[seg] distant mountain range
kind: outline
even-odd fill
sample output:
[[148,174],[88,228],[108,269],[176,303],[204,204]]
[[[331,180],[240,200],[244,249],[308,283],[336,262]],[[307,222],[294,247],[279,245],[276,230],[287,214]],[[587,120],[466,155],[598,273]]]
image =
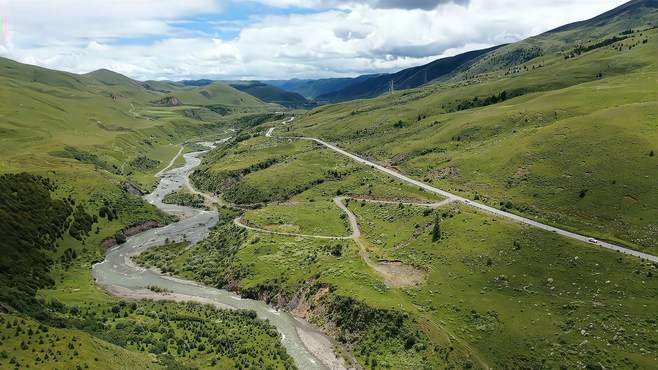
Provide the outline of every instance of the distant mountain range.
[[564,48],[577,43],[585,43],[610,33],[614,30],[637,27],[647,24],[646,20],[650,18],[658,4],[658,0],[633,0],[619,7],[588,20],[568,24],[516,43],[467,52],[456,56],[438,59],[425,65],[410,68],[389,74],[372,74],[351,78],[272,80],[263,82],[289,91],[298,93],[321,104],[333,103],[359,99],[374,98],[388,91],[392,80],[395,89],[406,89],[415,88],[430,83],[451,80],[460,80],[491,71],[510,68],[551,52],[559,52]]
[[465,80],[492,71],[508,69],[552,52],[560,52],[566,47],[577,43],[584,44],[610,32],[614,29],[629,28],[646,25],[647,13],[653,12],[658,0],[634,0],[591,19],[562,26],[531,38],[508,45],[500,45],[484,49],[471,51],[449,57],[438,59],[427,64],[405,69],[395,73],[381,74],[367,74],[351,78],[302,79],[249,81],[218,81],[207,79],[172,81],[151,80],[142,82],[134,80],[112,71],[102,69],[83,75],[67,74],[76,81],[91,80],[118,96],[147,98],[151,95],[169,103],[213,105],[211,104],[256,105],[264,103],[291,109],[310,109],[319,104],[328,104],[353,100],[374,98],[388,92],[392,83],[395,90],[410,89],[437,82]]
[[[255,97],[266,103],[271,103],[294,109],[308,109],[320,104],[326,104],[377,97],[389,91],[392,82],[394,90],[412,89],[431,83],[463,80],[492,71],[511,68],[548,53],[560,51],[567,46],[576,43],[586,43],[610,32],[612,28],[616,29],[637,27],[643,24],[647,18],[646,12],[654,8],[658,0],[639,0],[632,1],[610,11],[588,20],[565,25],[519,42],[466,52],[451,57],[441,58],[424,65],[408,68],[395,73],[381,74],[368,74],[350,78],[303,79],[248,81],[223,81],[232,87]],[[155,81],[146,81],[146,85],[159,91],[181,89],[205,86],[215,82],[208,79],[175,82]],[[624,17],[616,17],[623,13]]]
[[270,80],[262,81],[263,82],[280,88],[289,91],[298,93],[308,99],[315,100],[320,96],[338,91],[348,86],[362,82],[371,78],[380,76],[383,74],[370,74],[352,78],[335,78],[313,79]]
[[257,81],[241,81],[237,82],[230,82],[229,85],[238,90],[251,95],[265,102],[277,104],[293,109],[308,109],[317,106],[314,102],[307,99],[299,93],[290,91],[268,84]]
[[291,92],[299,93],[308,99],[312,99],[321,104],[326,104],[352,100],[376,97],[388,91],[392,82],[394,89],[406,89],[415,88],[452,74],[456,71],[466,68],[470,62],[482,55],[504,46],[500,45],[485,49],[471,51],[454,56],[439,59],[427,64],[402,70],[396,73],[384,74],[369,74],[351,78],[333,78],[313,80],[272,80],[263,82]]
[[391,82],[394,89],[408,89],[422,86],[443,77],[448,76],[460,69],[464,68],[473,60],[482,55],[490,52],[502,46],[472,51],[450,57],[439,59],[425,65],[405,69],[393,74],[385,74],[373,76],[361,76],[356,78],[350,83],[338,90],[325,93],[317,97],[316,100],[322,103],[333,103],[337,102],[376,97],[389,90]]

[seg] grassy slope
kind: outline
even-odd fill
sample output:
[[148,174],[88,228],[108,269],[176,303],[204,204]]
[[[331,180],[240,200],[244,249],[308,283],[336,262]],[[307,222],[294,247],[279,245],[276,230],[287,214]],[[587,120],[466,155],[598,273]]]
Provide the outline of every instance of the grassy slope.
[[[234,116],[222,117],[209,111],[207,120],[219,124],[213,124],[184,116],[185,107],[166,108],[149,106],[148,102],[160,96],[141,88],[135,81],[109,71],[101,71],[82,76],[49,70],[2,59],[0,66],[6,72],[0,75],[4,87],[0,93],[0,97],[5,104],[0,104],[0,132],[4,134],[0,138],[0,172],[25,171],[48,173],[63,180],[93,178],[103,183],[119,181],[126,177],[148,190],[155,182],[153,175],[165,166],[178,150],[177,142],[211,133],[222,134],[218,127],[233,120]],[[96,164],[84,164],[60,154],[67,146],[98,156]],[[146,168],[134,168],[129,164],[140,155],[158,162],[153,166]],[[102,171],[95,171],[94,167],[100,167]]]
[[[435,200],[439,198],[422,192],[414,187],[398,184],[377,172],[357,166],[332,152],[322,149],[311,143],[302,141],[274,140],[259,136],[226,148],[221,148],[209,154],[191,178],[199,187],[211,192],[223,193],[232,196],[229,200],[239,203],[250,203],[291,200],[293,202],[312,202],[318,197],[351,193],[360,194],[368,194],[377,193],[389,199],[428,199]],[[258,167],[262,162],[270,165]]]
[[569,24],[544,33],[503,47],[491,53],[484,55],[466,68],[461,69],[444,80],[451,78],[456,81],[490,75],[497,75],[501,71],[517,68],[524,63],[536,57],[543,58],[549,58],[557,53],[561,55],[568,53],[577,45],[587,45],[595,41],[604,39],[630,29],[641,29],[650,26],[658,26],[658,3],[654,0],[632,0],[618,7],[591,19]]
[[[322,310],[333,299],[315,295],[309,318],[345,343],[363,366],[405,368],[460,366],[525,367],[625,367],[652,368],[656,366],[657,266],[452,204],[438,210],[443,237],[437,242],[430,241],[434,215],[421,208],[350,202],[350,208],[357,214],[372,259],[399,260],[427,272],[426,282],[414,288],[388,289],[381,278],[362,261],[355,244],[247,233],[233,257],[221,259],[221,280],[211,280],[213,267],[203,263],[227,252],[220,243],[169,255],[177,273],[204,281],[231,285],[249,296],[266,297],[275,301],[302,293],[310,280],[331,286],[329,297],[353,298],[371,308],[405,312],[410,319],[404,323],[420,330],[411,349],[369,316],[367,309],[355,305],[339,316]],[[322,107],[299,118],[284,134],[318,136],[399,168],[404,172],[453,191],[498,206],[504,201],[509,210],[655,252],[656,186],[650,174],[657,171],[656,160],[648,155],[657,141],[655,66],[656,30],[638,32],[622,42],[567,59],[562,55],[546,54],[509,72],[505,69],[376,99]],[[268,152],[287,155],[285,161],[249,173],[219,190],[271,187],[270,179],[287,178],[282,188],[295,207],[273,205],[246,213],[247,218],[264,226],[274,220],[301,231],[317,229],[324,219],[314,208],[341,193],[389,198],[392,182],[368,176],[367,171],[321,150],[322,157],[307,154],[284,140],[268,145],[260,137],[208,156],[204,165],[210,172],[223,173],[224,162],[234,170],[262,162]],[[348,175],[314,184],[302,191],[294,183],[304,180],[300,169],[331,162]],[[521,94],[501,103],[455,112],[460,102],[499,94],[502,90]],[[344,321],[368,324],[355,340]],[[399,186],[400,198],[424,198],[416,190]],[[342,243],[342,255],[331,254]]]
[[[101,241],[128,226],[151,220],[164,223],[169,221],[152,206],[120,189],[121,183],[128,180],[147,190],[155,183],[155,173],[166,166],[179,148],[177,143],[196,138],[216,138],[226,134],[222,126],[240,117],[236,116],[222,117],[211,112],[209,122],[184,116],[184,107],[171,108],[150,106],[150,102],[164,95],[143,89],[134,81],[109,71],[99,71],[83,76],[49,70],[0,59],[0,78],[3,88],[0,92],[0,173],[25,171],[47,177],[56,182],[57,188],[51,195],[55,198],[70,197],[90,215],[97,215],[105,202],[117,213],[112,221],[102,216],[92,225],[89,235],[77,241],[65,231],[52,250],[43,251],[52,262],[51,276],[55,284],[39,292],[42,304],[38,318],[60,339],[51,346],[47,336],[43,346],[35,336],[28,338],[27,327],[36,325],[34,318],[23,316],[2,302],[3,310],[10,310],[11,315],[3,315],[3,319],[19,317],[25,330],[15,337],[3,324],[0,367],[8,366],[13,357],[24,367],[51,368],[85,364],[93,368],[166,368],[166,359],[159,358],[157,365],[148,343],[156,343],[160,336],[154,331],[146,337],[137,338],[131,347],[120,340],[130,326],[116,326],[115,318],[105,316],[119,301],[97,290],[90,275],[91,263],[102,259]],[[239,362],[244,365],[260,356],[275,367],[282,368],[290,364],[281,350],[278,338],[270,335],[270,328],[262,328],[259,322],[248,319],[239,326],[265,331],[244,340],[244,352],[251,355],[230,354],[219,356],[193,351],[192,355],[176,354],[176,360],[187,365],[207,367],[214,361],[218,367],[236,367]],[[83,318],[67,312],[73,306],[93,311],[102,325],[108,325],[119,337],[107,337]],[[145,311],[166,311],[173,315],[190,313],[175,305],[150,304]],[[32,350],[60,350],[63,355],[36,358]],[[200,331],[190,327],[178,327],[176,333],[188,336]],[[129,324],[151,319],[142,315],[122,320]],[[227,330],[229,325],[217,324],[213,330]],[[75,350],[68,350],[68,344],[75,336]],[[256,337],[263,339],[255,350]],[[238,339],[239,333],[235,332],[229,337]],[[27,349],[18,348],[23,340]],[[205,313],[203,320],[214,314]],[[52,329],[53,324],[63,329]]]
[[224,83],[216,82],[209,85],[193,88],[175,91],[171,95],[180,99],[184,104],[205,106],[210,105],[242,106],[249,107],[263,107],[264,103],[257,98],[246,93],[240,91]]
[[350,234],[349,228],[347,224],[341,216],[343,214],[337,208],[333,202],[329,201],[309,202],[299,203],[295,202],[287,204],[271,205],[248,213],[245,218],[249,223],[267,229],[279,232],[309,234],[331,236],[346,236]]
[[158,98],[159,94],[157,92],[144,89],[141,83],[118,73],[105,69],[101,69],[83,75],[88,85],[90,85],[91,89],[101,93],[111,94],[111,97],[119,97],[130,98],[147,104],[150,100]]
[[[83,331],[57,328],[48,328],[46,332],[39,329],[39,323],[29,318],[2,313],[0,317],[0,334],[3,338],[3,353],[7,356],[0,356],[0,365],[4,368],[33,368],[38,369],[73,368],[77,365],[91,369],[132,369],[136,368],[149,369],[156,369],[163,368],[154,362],[154,356],[147,354],[136,353],[101,340]],[[16,328],[16,323],[20,323],[21,330],[17,335]],[[30,343],[25,349],[20,345],[24,343]],[[7,323],[11,323],[12,327],[7,327]],[[30,331],[37,334],[28,335]],[[37,350],[36,354],[31,349]]]
[[[311,299],[315,304],[307,317],[347,344],[362,366],[402,368],[441,368],[445,366],[542,367],[578,367],[600,363],[606,367],[653,367],[658,349],[652,339],[656,333],[656,267],[649,264],[586,244],[577,242],[455,205],[444,206],[436,211],[441,217],[442,240],[431,242],[434,214],[421,207],[371,204],[352,200],[349,206],[358,217],[372,260],[398,260],[427,272],[426,281],[417,287],[396,289],[385,287],[382,278],[362,261],[356,245],[350,241],[330,241],[236,232],[241,238],[225,240],[227,229],[219,228],[220,239],[213,237],[199,248],[155,250],[146,260],[177,274],[213,285],[230,286],[249,296],[281,302],[296,296],[311,282],[333,287],[331,295]],[[257,137],[216,151],[207,157],[204,165],[221,174],[224,164],[230,172],[263,161],[269,154],[287,157],[285,161],[250,174],[231,186],[266,186],[274,178],[298,178],[291,169],[333,163],[334,168],[345,170],[345,176],[315,184],[299,193],[293,183],[289,188],[290,203],[272,205],[246,212],[245,218],[258,226],[285,225],[285,231],[326,234],[339,231],[339,210],[327,207],[336,194],[368,195],[376,198],[421,200],[429,195],[374,173],[370,169],[343,162],[343,158],[325,152],[322,159],[305,153],[318,151],[306,144]],[[415,338],[411,349],[405,347],[405,339],[386,331],[385,324],[369,321],[363,307],[352,307],[350,317],[322,311],[336,297],[353,298],[371,308],[406,313]],[[355,340],[343,324],[326,324],[330,318],[366,324]],[[225,221],[229,223],[233,216],[228,214]]]
[[[452,214],[442,221],[442,240],[433,244],[429,231],[433,216],[425,216],[419,208],[352,204],[352,208],[362,220],[366,238],[374,242],[375,250],[386,256],[424,267],[429,273],[426,285],[405,292],[405,299],[413,303],[418,315],[437,325],[440,320],[448,331],[470,343],[491,366],[550,367],[567,364],[587,364],[597,357],[604,366],[626,366],[634,362],[643,367],[655,366],[655,355],[645,354],[634,347],[628,336],[615,336],[623,326],[623,331],[636,333],[655,351],[648,338],[655,335],[654,315],[656,278],[646,278],[655,268],[637,261],[571,241],[462,208],[440,210]],[[417,238],[416,224],[426,230]]]
[[238,82],[231,82],[230,86],[236,89],[249,94],[265,102],[273,103],[290,108],[302,108],[311,106],[311,103],[301,95],[297,93],[284,90],[277,87],[256,81],[242,81]]
[[[516,206],[512,211],[536,216],[545,221],[628,244],[638,249],[655,252],[658,235],[652,220],[658,218],[656,198],[652,196],[658,189],[648,174],[656,171],[657,161],[648,155],[658,140],[656,127],[655,76],[656,31],[652,30],[623,41],[623,52],[606,47],[566,60],[560,56],[541,58],[541,67],[490,80],[436,86],[399,93],[395,96],[320,108],[299,119],[296,124],[297,132],[338,142],[343,146],[398,167],[403,171],[469,197],[478,196],[493,205],[509,201]],[[495,105],[449,113],[455,102],[520,89],[536,91]],[[528,66],[539,65],[538,61],[529,61]],[[579,197],[582,190],[588,190],[584,198]],[[394,127],[399,120],[403,127]],[[595,78],[601,72],[603,79]]]
[[163,80],[165,81],[153,80],[149,80],[142,82],[142,86],[148,90],[151,90],[160,92],[167,93],[184,88],[186,87],[182,84],[177,82]]

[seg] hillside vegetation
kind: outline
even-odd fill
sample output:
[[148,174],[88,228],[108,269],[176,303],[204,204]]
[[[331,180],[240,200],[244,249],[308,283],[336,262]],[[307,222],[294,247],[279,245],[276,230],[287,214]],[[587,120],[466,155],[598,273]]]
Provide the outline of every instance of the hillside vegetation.
[[[0,368],[92,368],[105,369],[150,368],[157,369],[213,367],[226,368],[266,366],[282,369],[293,368],[294,364],[281,345],[279,336],[273,327],[257,319],[253,312],[227,312],[204,306],[121,301],[98,290],[91,276],[91,265],[103,259],[103,251],[138,231],[170,223],[174,218],[163,214],[134,193],[150,190],[157,180],[155,174],[169,165],[183,142],[190,140],[223,138],[228,127],[264,122],[272,116],[265,104],[230,87],[216,90],[202,104],[231,104],[233,111],[220,114],[201,106],[164,106],[153,103],[167,97],[166,93],[145,88],[141,83],[105,69],[82,75],[60,72],[0,59],[0,196],[0,226],[4,235],[0,247],[0,329]],[[242,111],[254,112],[243,116]]]
[[214,105],[239,106],[262,108],[263,102],[257,98],[249,94],[240,91],[224,83],[217,82],[208,85],[192,88],[177,90],[171,95],[179,99],[183,104],[190,105],[210,106]]
[[653,78],[656,68],[656,29],[642,29],[626,35],[624,39],[565,59],[563,54],[538,57],[518,66],[509,74],[506,69],[462,82],[437,84],[423,89],[405,91],[377,99],[343,104],[316,109],[295,121],[293,134],[320,137],[382,162],[441,188],[550,223],[629,245],[637,249],[657,253],[658,233],[654,220],[658,218],[658,203],[653,195],[658,189],[650,174],[656,172],[658,163],[652,154],[658,141],[656,121],[656,87]]
[[249,94],[265,102],[277,104],[288,108],[297,109],[306,109],[314,107],[315,105],[299,94],[294,92],[290,92],[271,85],[256,81],[242,81],[230,83],[230,86],[236,89]]
[[[656,264],[518,224],[455,203],[432,207],[425,205],[437,199],[307,141],[290,139],[295,136],[319,137],[445,190],[542,221],[658,255],[656,185],[658,132],[655,79],[658,30],[646,22],[656,22],[654,1],[633,2],[602,17],[539,36],[545,46],[534,56],[520,52],[525,42],[502,47],[475,59],[471,66],[430,85],[372,99],[320,107],[301,115],[288,125],[279,124],[272,139],[261,135],[271,124],[255,127],[227,145],[212,151],[192,178],[197,187],[217,194],[240,209],[224,208],[218,230],[197,249],[155,249],[140,262],[209,284],[231,288],[290,310],[324,329],[347,348],[346,356],[366,368],[655,368],[657,356],[658,285]],[[350,235],[345,215],[333,201],[342,196],[359,224],[362,235],[351,239],[327,239],[318,237]],[[413,284],[403,284],[411,273],[422,277]]]
[[[407,202],[436,202],[430,195],[302,141],[268,139],[260,135],[212,151],[192,179],[200,187],[220,194],[224,200],[257,208],[252,210],[221,209],[220,224],[207,240],[193,248],[157,247],[141,255],[137,262],[213,286],[234,289],[246,297],[262,299],[300,315],[325,330],[347,348],[346,357],[370,368],[517,367],[576,367],[595,366],[598,360],[604,367],[651,367],[655,365],[656,301],[656,265],[524,226],[454,204],[433,208],[403,204]],[[341,237],[351,234],[343,216],[332,200],[338,195],[350,197],[348,208],[357,215],[363,236],[357,242],[268,234],[274,232]],[[420,284],[397,287],[389,285],[389,277],[372,268],[364,259],[363,250],[376,263],[411,267],[424,276]],[[247,231],[231,223],[235,217],[262,231]],[[433,230],[438,219],[441,228],[437,239]],[[369,200],[393,203],[373,203]]]
[[[179,154],[200,149],[190,142],[232,138],[207,154],[190,179],[195,188],[218,196],[219,220],[207,239],[197,244],[171,243],[151,248],[133,260],[136,264],[264,301],[309,321],[337,341],[338,354],[357,369],[509,368],[658,368],[658,265],[501,218],[423,191],[298,136],[317,137],[452,193],[540,221],[658,255],[658,109],[656,79],[658,47],[658,1],[635,0],[598,17],[562,27],[524,41],[448,59],[396,74],[401,87],[417,87],[369,99],[324,106],[297,114],[294,121],[282,120],[282,103],[300,98],[274,89],[255,85],[262,100],[224,83],[207,80],[139,82],[105,69],[78,76],[0,59],[0,287],[0,368],[142,368],[146,369],[245,368],[291,369],[295,366],[275,328],[249,311],[228,311],[197,304],[120,300],[97,288],[89,270],[102,259],[104,251],[140,231],[175,221],[137,195],[152,189],[160,171],[183,163]],[[356,79],[292,84],[310,96],[353,83],[363,84],[350,98],[374,97],[385,91],[388,76],[365,76]],[[167,197],[167,202],[201,207],[205,201],[200,195],[182,190]],[[167,293],[161,286],[147,286],[152,292]],[[274,137],[262,135],[275,126]]]

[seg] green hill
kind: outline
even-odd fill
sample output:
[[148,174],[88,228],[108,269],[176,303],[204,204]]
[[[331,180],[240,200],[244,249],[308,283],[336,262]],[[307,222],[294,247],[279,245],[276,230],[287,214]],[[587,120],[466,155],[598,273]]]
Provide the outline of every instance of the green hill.
[[[650,154],[658,141],[655,113],[656,30],[644,26],[628,31],[627,27],[658,19],[656,8],[646,8],[654,2],[643,1],[622,6],[614,17],[598,17],[592,22],[585,22],[496,50],[484,56],[470,68],[450,80],[420,89],[399,92],[392,96],[319,108],[297,121],[298,133],[321,137],[388,164],[417,177],[472,198],[478,197],[497,207],[503,205],[513,211],[551,223],[630,245],[634,248],[658,254],[658,235],[652,221],[658,218],[658,204],[652,195],[658,188],[646,175],[656,171],[658,163]],[[511,61],[515,50],[527,50],[527,46],[537,42],[560,45],[561,52],[543,52],[521,64],[528,56]],[[567,35],[583,35],[588,41],[595,33],[601,36],[583,44],[580,39],[569,44]],[[506,62],[494,62],[502,55]]]
[[643,29],[658,26],[658,3],[654,0],[633,0],[621,6],[588,20],[565,25],[531,38],[506,46],[487,54],[483,55],[466,68],[461,69],[454,77],[458,80],[467,79],[480,74],[484,74],[502,70],[512,69],[531,60],[540,61],[542,57],[551,58],[557,55],[566,56],[579,45],[585,46],[597,43],[614,43],[613,37],[622,38],[629,36],[620,33],[635,29]]
[[[150,257],[167,267],[184,266],[180,273],[206,283],[232,287],[248,297],[264,299],[298,311],[350,350],[362,368],[418,369],[423,368],[590,368],[655,368],[658,351],[654,337],[658,297],[657,264],[523,225],[455,202],[428,208],[427,203],[438,201],[418,188],[405,184],[307,140],[290,140],[295,136],[319,138],[432,185],[488,205],[554,225],[658,255],[658,181],[658,137],[656,72],[658,61],[658,29],[647,26],[648,18],[630,31],[626,28],[635,16],[655,13],[643,2],[635,2],[595,22],[564,28],[574,35],[596,35],[587,41],[568,41],[560,31],[542,35],[544,45],[561,44],[558,51],[525,56],[527,41],[509,45],[474,59],[473,69],[459,69],[432,84],[376,98],[323,106],[298,116],[290,125],[268,123],[245,134],[236,141],[209,154],[191,178],[197,187],[220,195],[224,201],[259,207],[243,211],[241,221],[252,228],[227,257],[209,248]],[[347,219],[333,201],[342,196],[360,226],[361,236],[350,240],[331,240],[299,236],[350,235]],[[261,135],[266,128],[276,127],[272,138]],[[502,50],[500,61],[486,59]]]
[[162,81],[149,80],[141,83],[141,84],[145,89],[165,93],[169,93],[181,89],[186,87],[179,82],[167,81],[166,80]]
[[178,90],[170,94],[178,99],[185,104],[189,105],[206,106],[220,105],[232,107],[259,108],[265,108],[266,104],[257,98],[246,93],[238,90],[222,82],[213,82],[213,83],[203,86]]
[[27,83],[40,84],[54,87],[67,88],[78,90],[85,90],[85,84],[84,77],[76,74],[64,72],[55,73],[51,70],[41,67],[18,63],[12,60],[0,57],[0,77],[7,78],[11,77],[11,80]]
[[[243,312],[223,311],[197,305],[121,301],[97,289],[91,276],[91,265],[103,259],[103,241],[122,235],[130,227],[170,223],[172,219],[127,190],[137,187],[148,192],[156,181],[155,174],[166,167],[185,141],[225,137],[227,127],[258,119],[259,115],[221,115],[202,107],[161,107],[150,103],[168,96],[117,73],[101,70],[84,75],[71,74],[0,59],[0,170],[0,226],[3,236],[0,246],[0,330],[3,340],[0,344],[0,368],[138,368],[151,369],[218,366],[232,368],[239,363],[249,367],[268,363],[275,368],[286,368],[291,363],[272,327]],[[250,111],[267,113],[265,104],[232,88],[213,90],[212,101],[229,102],[236,108],[248,103]],[[194,342],[217,337],[217,333],[225,333],[235,342],[230,351],[205,351],[190,358],[181,355]],[[170,342],[160,342],[161,327],[179,344],[175,357],[167,353]],[[249,366],[237,353],[253,353],[259,347]],[[157,330],[142,330],[144,324]],[[238,96],[225,98],[224,93]]]
[[125,98],[144,104],[157,97],[159,93],[154,91],[150,91],[144,88],[140,82],[127,77],[118,73],[105,69],[101,69],[82,75],[83,76],[90,91],[95,93],[107,95],[113,99]]
[[141,84],[137,81],[136,81],[118,73],[111,71],[107,69],[98,69],[100,70],[93,71],[83,75],[90,80],[99,82],[108,86],[127,85],[131,85],[137,88],[141,87]]
[[277,87],[256,81],[241,81],[239,82],[231,82],[230,86],[255,97],[265,102],[277,104],[288,108],[297,109],[311,108],[315,105],[310,102],[300,94],[284,90]]

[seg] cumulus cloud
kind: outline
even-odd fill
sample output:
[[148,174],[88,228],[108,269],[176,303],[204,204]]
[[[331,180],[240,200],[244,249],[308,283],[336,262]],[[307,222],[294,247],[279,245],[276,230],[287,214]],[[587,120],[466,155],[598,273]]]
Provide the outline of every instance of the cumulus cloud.
[[25,45],[42,45],[65,44],[84,42],[91,40],[104,40],[125,37],[130,38],[148,36],[172,36],[175,29],[170,22],[178,19],[220,10],[220,4],[213,0],[96,0],[2,0],[0,8],[15,43],[18,47]]
[[0,54],[24,62],[75,72],[86,72],[100,68],[109,68],[139,79],[223,78],[227,79],[248,78],[259,79],[335,77],[377,72],[388,72],[429,62],[439,57],[450,56],[466,51],[518,40],[566,23],[591,17],[620,4],[624,0],[584,0],[577,2],[562,0],[537,0],[520,3],[512,0],[429,1],[407,1],[385,0],[353,2],[336,0],[258,0],[279,7],[296,6],[317,7],[316,11],[224,21],[215,19],[207,23],[219,31],[228,27],[237,32],[236,36],[224,39],[217,34],[193,32],[178,25],[213,12],[221,12],[222,4],[212,0],[122,0],[111,2],[96,0],[51,0],[45,6],[41,0],[11,0],[7,16],[13,37],[10,43],[0,43]]

